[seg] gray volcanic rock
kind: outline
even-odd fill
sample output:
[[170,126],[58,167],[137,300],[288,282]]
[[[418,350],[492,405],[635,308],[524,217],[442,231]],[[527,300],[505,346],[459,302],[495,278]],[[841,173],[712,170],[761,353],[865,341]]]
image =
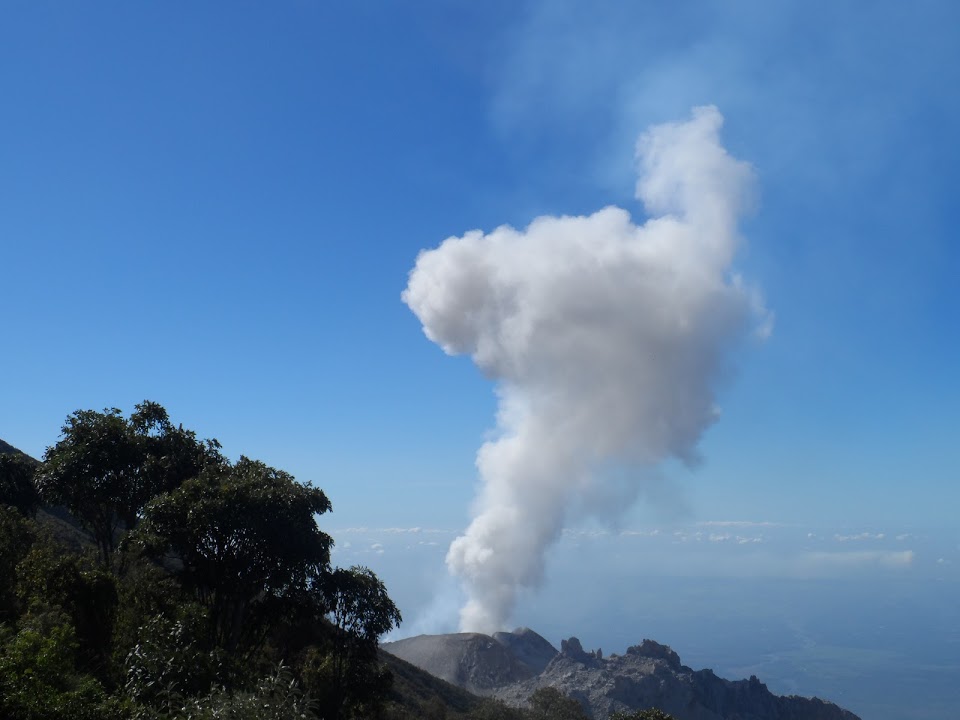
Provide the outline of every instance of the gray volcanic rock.
[[774,695],[754,676],[748,680],[730,681],[719,678],[710,670],[695,671],[681,664],[678,655],[667,646],[645,639],[641,645],[629,648],[624,656],[613,655],[605,659],[584,652],[574,637],[563,644],[564,650],[536,677],[498,688],[494,695],[511,705],[524,705],[538,688],[550,686],[577,700],[596,718],[604,718],[617,710],[628,711],[657,707],[679,720],[859,720],[856,715],[825,701],[792,696],[782,697]]
[[604,658],[601,651],[586,652],[577,637],[562,641],[560,652],[534,631],[522,627],[511,633],[500,632],[492,636],[470,633],[415,637],[381,645],[384,650],[446,681],[481,695],[492,695],[512,705],[523,706],[538,688],[550,686],[579,701],[594,718],[606,718],[613,712],[658,707],[678,720],[859,720],[856,715],[823,700],[774,695],[756,677],[732,682],[718,677],[710,670],[695,671],[681,664],[678,654],[668,647],[647,639],[622,654]]
[[538,674],[544,670],[552,659],[558,654],[556,648],[540,635],[528,628],[522,627],[509,633],[500,631],[494,634],[493,638],[510,650],[516,659],[531,669],[534,673]]
[[545,644],[555,656],[556,650],[545,640],[531,630],[521,629],[513,633],[497,633],[501,636],[515,635],[511,638],[505,637],[496,638],[478,633],[465,633],[438,635],[422,635],[380,645],[383,650],[404,660],[435,676],[478,694],[490,694],[494,689],[532,678],[547,666],[543,659],[546,653]]
[[561,640],[561,655],[582,664],[592,667],[598,667],[597,663],[598,657],[596,653],[589,653],[584,650],[578,638],[572,637],[566,640]]

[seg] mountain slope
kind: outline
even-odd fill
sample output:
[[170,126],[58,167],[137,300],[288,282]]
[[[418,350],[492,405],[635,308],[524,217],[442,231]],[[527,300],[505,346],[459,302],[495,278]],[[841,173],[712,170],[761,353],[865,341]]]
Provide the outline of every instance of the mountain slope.
[[585,652],[576,637],[563,641],[559,652],[533,631],[522,629],[509,633],[498,633],[493,637],[475,633],[415,637],[383,645],[384,650],[460,687],[505,701],[508,705],[523,706],[537,689],[550,686],[579,701],[594,718],[605,718],[617,710],[629,711],[657,707],[681,720],[859,720],[856,715],[820,699],[773,695],[756,677],[735,682],[719,678],[710,670],[695,671],[681,664],[679,656],[668,647],[649,640],[628,649],[626,654],[604,658],[600,652]]
[[[540,670],[524,662],[507,644],[487,635],[476,633],[460,633],[441,635],[423,635],[383,644],[382,649],[400,658],[443,680],[475,693],[489,694],[493,689],[535,677]],[[536,636],[543,643],[550,645],[542,637]],[[539,646],[535,639],[527,638],[535,645]],[[538,653],[531,651],[530,655],[535,659]]]
[[466,714],[478,707],[481,702],[481,698],[457,686],[447,682],[388,652],[380,652],[380,658],[394,676],[390,696],[391,702],[415,716],[423,716],[423,708],[444,707],[446,713]]
[[35,463],[39,462],[20,450],[1,439],[0,440],[0,455],[10,454],[13,455],[20,455],[26,457]]
[[492,636],[495,640],[509,649],[518,660],[536,673],[541,673],[558,653],[557,649],[541,636],[528,628],[519,628],[511,632],[497,632]]

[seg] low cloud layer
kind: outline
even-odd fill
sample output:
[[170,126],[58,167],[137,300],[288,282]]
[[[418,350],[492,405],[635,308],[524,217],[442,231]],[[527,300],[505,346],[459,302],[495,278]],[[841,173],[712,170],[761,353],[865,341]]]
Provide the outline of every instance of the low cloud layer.
[[[426,336],[450,354],[467,354],[498,387],[497,435],[481,447],[476,460],[482,484],[471,525],[451,546],[446,559],[450,571],[462,581],[468,599],[461,611],[461,629],[490,632],[505,627],[521,589],[535,586],[543,579],[545,550],[558,539],[566,519],[583,507],[596,514],[616,514],[625,503],[596,503],[595,497],[613,494],[630,501],[649,468],[670,457],[695,464],[700,436],[719,417],[713,394],[728,372],[729,352],[754,324],[761,334],[769,332],[769,319],[756,296],[730,269],[739,241],[736,222],[749,200],[752,174],[749,166],[731,157],[719,143],[722,115],[713,107],[699,107],[686,122],[654,126],[637,141],[637,195],[650,219],[638,226],[625,209],[609,206],[589,216],[539,217],[523,230],[503,226],[488,234],[475,230],[420,255],[402,297],[422,323]],[[634,486],[623,487],[624,467]]]

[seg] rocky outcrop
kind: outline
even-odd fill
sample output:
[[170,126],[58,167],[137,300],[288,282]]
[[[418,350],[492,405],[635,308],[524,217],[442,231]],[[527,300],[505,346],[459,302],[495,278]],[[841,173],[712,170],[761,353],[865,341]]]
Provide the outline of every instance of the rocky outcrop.
[[572,637],[565,640],[561,640],[561,655],[574,661],[585,665],[596,666],[595,660],[595,656],[584,651],[578,638]]
[[383,649],[447,681],[480,694],[491,695],[513,705],[523,706],[538,688],[550,686],[579,701],[597,719],[607,718],[612,712],[658,707],[679,720],[859,720],[857,716],[831,703],[814,698],[776,696],[754,676],[747,680],[731,681],[720,678],[710,670],[694,670],[683,665],[677,653],[665,645],[648,640],[629,648],[624,655],[603,656],[601,651],[586,652],[576,637],[562,641],[559,653],[546,639],[523,627],[511,633],[498,633],[493,637],[477,634],[422,636],[383,645]]
[[680,660],[679,655],[668,646],[646,639],[645,638],[639,646],[629,646],[625,654],[638,657],[663,660],[667,665],[675,670],[680,670],[682,666]]
[[831,703],[816,699],[776,696],[754,676],[748,680],[730,681],[718,677],[710,670],[695,671],[683,665],[677,653],[667,646],[648,640],[629,648],[624,656],[612,655],[604,659],[600,653],[585,653],[576,637],[561,644],[563,651],[537,676],[496,690],[494,695],[510,704],[523,705],[539,687],[551,686],[576,699],[597,718],[605,718],[615,711],[629,711],[657,707],[679,720],[858,720],[857,716]]

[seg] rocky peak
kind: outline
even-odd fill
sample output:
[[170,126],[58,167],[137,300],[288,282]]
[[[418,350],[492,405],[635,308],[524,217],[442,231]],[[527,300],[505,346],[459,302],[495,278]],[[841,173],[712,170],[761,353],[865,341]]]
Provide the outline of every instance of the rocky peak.
[[639,646],[629,646],[625,654],[641,657],[664,660],[673,670],[680,670],[682,667],[679,655],[668,646],[656,642],[645,638]]
[[566,640],[561,640],[561,646],[560,655],[576,662],[594,667],[598,666],[598,661],[602,660],[602,650],[598,650],[588,652],[584,650],[579,639],[574,636]]

